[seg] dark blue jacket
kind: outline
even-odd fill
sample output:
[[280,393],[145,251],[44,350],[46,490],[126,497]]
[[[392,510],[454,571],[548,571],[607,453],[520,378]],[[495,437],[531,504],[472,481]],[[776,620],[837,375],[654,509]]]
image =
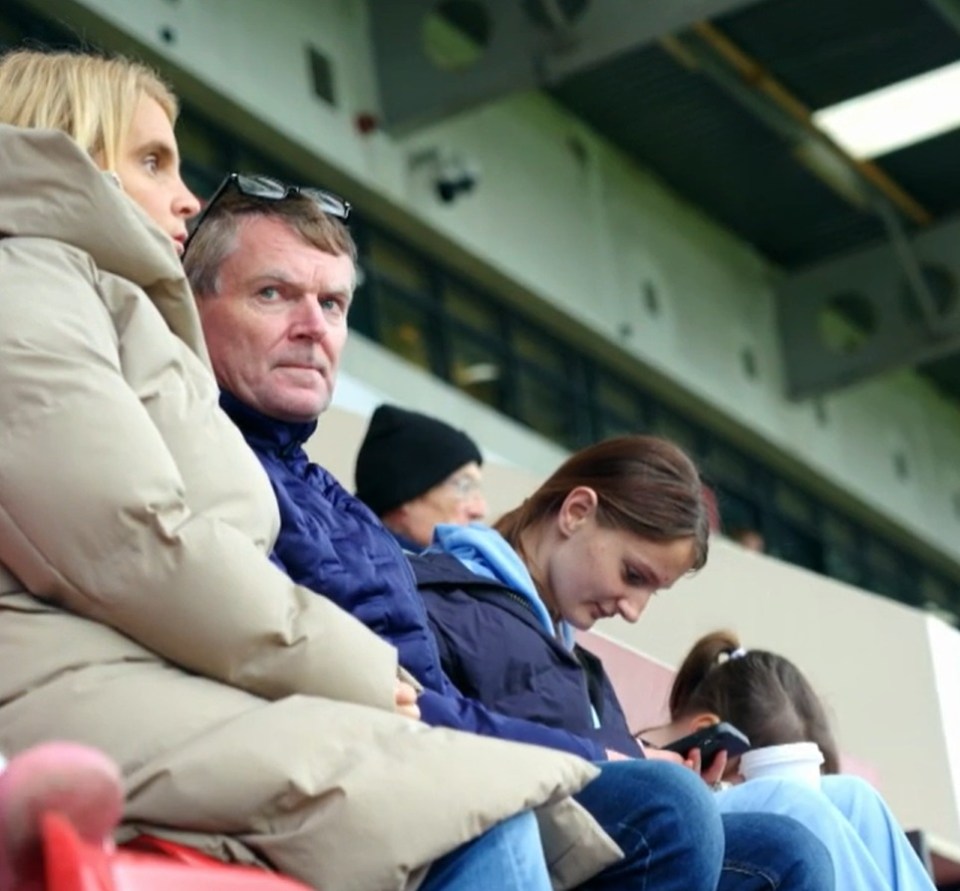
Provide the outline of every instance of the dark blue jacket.
[[296,582],[327,597],[398,648],[399,661],[425,688],[418,701],[425,723],[565,750],[596,761],[605,757],[602,747],[570,733],[494,712],[478,702],[463,696],[444,674],[435,641],[409,564],[401,548],[375,515],[321,467],[309,461],[302,445],[315,430],[316,423],[296,424],[269,419],[224,392],[220,403],[241,431],[268,474],[279,505],[281,528],[272,559]]
[[[432,553],[410,558],[438,645],[444,672],[463,694],[503,713],[563,729],[621,753],[639,757],[641,753],[600,659],[579,645],[572,652],[547,633],[524,598],[498,582],[474,574],[453,556]],[[595,728],[593,710],[601,726]]]

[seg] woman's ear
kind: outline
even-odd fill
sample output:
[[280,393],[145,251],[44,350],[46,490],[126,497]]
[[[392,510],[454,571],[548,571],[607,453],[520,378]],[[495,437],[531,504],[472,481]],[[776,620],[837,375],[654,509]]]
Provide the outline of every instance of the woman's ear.
[[559,529],[564,536],[572,535],[588,521],[595,516],[598,504],[598,496],[592,488],[584,486],[578,486],[570,491],[565,498],[560,508],[557,519]]
[[721,720],[721,717],[711,712],[702,712],[693,715],[688,719],[685,733],[692,733],[698,730],[718,724]]

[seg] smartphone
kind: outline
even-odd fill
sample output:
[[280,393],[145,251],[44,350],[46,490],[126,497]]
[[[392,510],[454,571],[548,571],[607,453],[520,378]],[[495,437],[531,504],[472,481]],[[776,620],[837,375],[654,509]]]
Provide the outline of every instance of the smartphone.
[[721,722],[702,728],[694,733],[661,747],[685,757],[693,748],[699,748],[701,752],[701,763],[706,766],[710,764],[718,752],[726,751],[729,757],[735,757],[749,750],[751,745],[748,737],[730,723]]

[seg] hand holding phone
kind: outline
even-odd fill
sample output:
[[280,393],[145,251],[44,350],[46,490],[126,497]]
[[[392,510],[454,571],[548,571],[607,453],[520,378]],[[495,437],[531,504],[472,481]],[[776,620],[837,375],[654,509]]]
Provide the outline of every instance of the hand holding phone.
[[701,753],[701,763],[706,766],[710,764],[719,751],[726,751],[729,758],[742,754],[750,748],[750,742],[746,735],[728,722],[719,723],[705,727],[689,735],[663,746],[663,749],[674,752],[685,758],[692,749],[699,749]]

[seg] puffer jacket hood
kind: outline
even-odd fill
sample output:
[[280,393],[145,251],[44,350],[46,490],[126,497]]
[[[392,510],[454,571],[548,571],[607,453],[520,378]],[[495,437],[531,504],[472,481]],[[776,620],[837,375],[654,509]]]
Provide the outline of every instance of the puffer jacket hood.
[[1,235],[52,239],[74,247],[88,254],[99,269],[119,276],[141,287],[163,316],[169,328],[209,366],[199,316],[181,264],[170,239],[132,200],[125,196],[114,175],[101,171],[73,140],[61,131],[17,128],[0,123],[0,231]]

